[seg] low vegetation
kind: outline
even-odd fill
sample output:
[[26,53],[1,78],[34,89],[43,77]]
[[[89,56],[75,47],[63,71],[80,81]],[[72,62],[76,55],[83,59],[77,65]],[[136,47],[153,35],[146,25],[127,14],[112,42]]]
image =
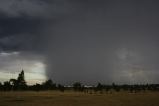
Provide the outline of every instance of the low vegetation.
[[0,106],[158,106],[159,102],[158,97],[159,97],[159,93],[157,92],[135,93],[117,92],[110,93],[104,94],[97,93],[95,94],[91,94],[87,93],[87,94],[79,92],[69,91],[62,92],[58,91],[54,91],[50,90],[52,91],[43,91],[37,92],[31,91],[21,92],[23,91],[5,92],[0,92]]
[[29,86],[26,82],[24,76],[24,71],[22,70],[17,79],[10,79],[10,80],[3,83],[0,83],[0,106],[45,106],[97,106],[158,106],[159,102],[158,100],[159,94],[159,84],[131,85],[118,85],[114,83],[110,84],[112,85],[107,85],[99,83],[95,86],[86,86],[78,82],[73,83],[72,86],[64,86],[60,84],[53,83],[52,80],[48,80],[41,84],[37,84]]
[[53,81],[51,79],[41,84],[37,84],[29,86],[28,84],[27,86],[24,76],[24,71],[22,70],[17,79],[10,79],[9,81],[5,81],[2,85],[2,83],[0,83],[0,91],[43,91],[52,90],[64,92],[67,90],[72,90],[76,92],[93,93],[106,93],[117,92],[124,91],[132,93],[143,92],[149,91],[158,92],[159,90],[159,84],[143,84],[130,85],[126,84],[122,85],[118,85],[114,83],[110,84],[112,85],[107,85],[99,83],[95,86],[89,86],[89,87],[84,85],[79,82],[76,82],[71,85],[73,86],[66,86],[59,84],[53,83]]

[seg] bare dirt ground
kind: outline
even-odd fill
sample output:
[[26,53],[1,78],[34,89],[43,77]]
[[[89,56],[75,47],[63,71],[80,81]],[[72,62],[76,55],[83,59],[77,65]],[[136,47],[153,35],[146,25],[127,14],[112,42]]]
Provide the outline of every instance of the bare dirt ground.
[[62,93],[63,92],[53,91],[48,91],[44,92],[0,92],[0,106],[159,106],[159,92],[155,92],[137,93],[131,93],[123,92],[108,94],[88,94],[73,92],[69,91]]

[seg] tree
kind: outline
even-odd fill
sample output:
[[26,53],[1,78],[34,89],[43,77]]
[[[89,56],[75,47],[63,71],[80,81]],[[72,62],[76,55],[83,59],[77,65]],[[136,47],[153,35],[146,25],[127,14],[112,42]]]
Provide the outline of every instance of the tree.
[[12,87],[12,90],[17,90],[18,88],[18,81],[15,79],[10,79],[10,81],[9,81]]
[[48,80],[42,84],[42,85],[45,90],[49,90],[54,89],[56,88],[56,84],[53,83],[51,79]]
[[37,91],[38,91],[42,90],[42,86],[41,85],[36,83],[35,85],[31,86],[31,89]]
[[12,90],[26,90],[27,87],[24,74],[24,73],[23,69],[20,74],[19,74],[17,79],[10,79],[9,83],[11,84],[12,88]]
[[79,82],[75,82],[73,85],[73,89],[76,91],[81,91],[82,87],[82,84]]
[[17,80],[20,86],[21,85],[26,85],[26,84],[24,76],[24,71],[22,70],[17,79]]
[[7,91],[11,90],[11,86],[9,81],[5,81],[3,86],[3,90],[6,91]]
[[18,87],[18,89],[23,90],[25,90],[27,86],[26,83],[24,74],[24,70],[22,70],[17,79]]
[[97,90],[102,90],[103,89],[103,85],[100,83],[98,83],[97,88],[96,86]]
[[121,91],[120,90],[120,86],[115,84],[116,83],[112,83],[112,88],[117,92]]
[[109,91],[111,88],[111,86],[105,85],[104,88],[106,92],[110,92]]
[[95,92],[100,91],[100,93],[103,93],[104,85],[103,85],[100,83],[98,83],[94,90]]
[[1,82],[0,83],[0,92],[2,90],[3,86]]
[[64,92],[65,88],[63,85],[59,84],[58,85],[58,89],[62,92]]

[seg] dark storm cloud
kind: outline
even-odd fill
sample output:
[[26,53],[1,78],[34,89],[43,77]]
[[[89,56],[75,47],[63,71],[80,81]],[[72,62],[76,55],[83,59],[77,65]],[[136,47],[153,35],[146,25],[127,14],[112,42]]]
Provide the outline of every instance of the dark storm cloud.
[[6,0],[2,0],[0,3],[1,18],[0,19],[0,43],[1,51],[20,51],[31,52],[34,54],[41,55],[46,58],[45,63],[47,64],[46,75],[58,82],[65,83],[76,81],[81,81],[85,83],[91,83],[99,81],[109,83],[114,81],[119,83],[154,82],[154,83],[159,82],[158,76],[159,74],[158,69],[159,55],[159,39],[158,35],[159,33],[158,29],[159,23],[158,19],[159,17],[159,12],[158,1],[152,0],[106,0],[44,0],[34,0],[36,1],[28,0],[13,0],[10,2]]
[[[17,49],[15,50],[22,49],[28,49],[32,46],[33,45],[35,44],[32,43],[36,43],[35,40],[36,42],[35,38],[36,40],[38,36],[37,34],[39,33],[39,29],[40,25],[44,22],[42,20],[38,19],[30,19],[26,17],[21,17],[23,16],[15,18],[14,16],[14,18],[2,16],[0,19],[0,24],[1,22],[0,27],[1,31],[0,32],[0,42],[1,46],[0,44],[1,49],[8,50],[12,50]],[[28,44],[30,45],[30,47],[28,48]],[[31,43],[29,44],[29,41]],[[30,44],[32,44],[31,46]]]
[[42,16],[47,14],[48,13],[47,11],[49,10],[48,7],[49,4],[48,3],[43,1],[44,0],[1,0],[0,3],[0,8],[2,13],[10,17],[15,17],[23,15],[36,16],[34,17],[38,16]]

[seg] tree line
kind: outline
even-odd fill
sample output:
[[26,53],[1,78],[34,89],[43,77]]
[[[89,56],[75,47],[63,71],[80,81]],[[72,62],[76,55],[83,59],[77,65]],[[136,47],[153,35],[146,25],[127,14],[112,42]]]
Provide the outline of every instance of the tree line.
[[115,92],[126,91],[132,93],[142,92],[151,91],[159,91],[159,84],[140,84],[130,85],[126,84],[120,85],[113,83],[109,85],[99,83],[95,86],[86,86],[79,82],[76,82],[71,85],[73,86],[65,86],[60,84],[52,83],[54,82],[50,79],[46,81],[41,84],[27,85],[26,81],[25,80],[24,71],[22,70],[18,76],[18,78],[16,79],[11,79],[8,81],[3,82],[5,83],[0,83],[0,91],[40,91],[53,90],[57,90],[63,92],[65,92],[67,90],[72,90],[76,92],[81,92],[93,94],[91,93],[110,93]]

